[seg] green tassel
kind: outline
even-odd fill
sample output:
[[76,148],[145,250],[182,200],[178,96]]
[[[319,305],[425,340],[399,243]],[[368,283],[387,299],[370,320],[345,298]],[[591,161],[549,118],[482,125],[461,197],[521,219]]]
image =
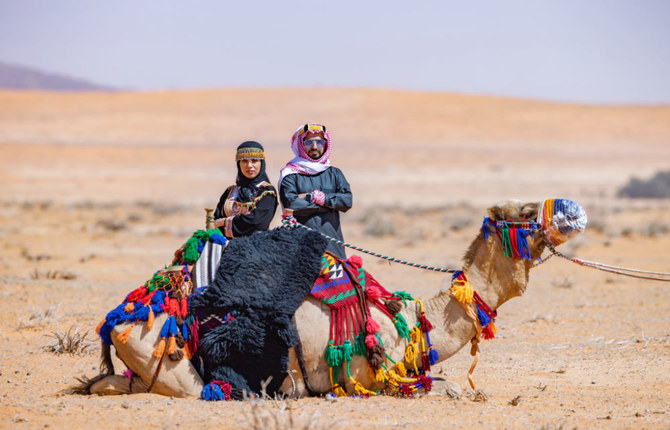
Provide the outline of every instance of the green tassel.
[[404,291],[397,291],[393,293],[393,296],[398,298],[402,299],[404,304],[407,305],[406,301],[409,300],[413,301],[414,300],[412,296],[408,293]]
[[393,322],[395,326],[399,336],[405,338],[409,340],[410,338],[409,336],[410,332],[406,321],[403,316],[399,313],[397,313],[394,318]]
[[362,331],[356,338],[355,342],[353,346],[353,354],[361,356],[365,356],[367,353],[367,349],[365,344],[365,340],[366,332]]
[[340,347],[334,346],[332,339],[328,344],[326,348],[325,356],[325,360],[330,367],[339,367],[342,363],[342,352]]
[[500,229],[501,233],[501,239],[503,250],[504,255],[508,258],[513,256],[512,250],[512,246],[510,236],[509,228],[502,228]]
[[349,340],[347,339],[341,347],[342,359],[342,360],[347,362],[352,360],[353,349],[351,344]]

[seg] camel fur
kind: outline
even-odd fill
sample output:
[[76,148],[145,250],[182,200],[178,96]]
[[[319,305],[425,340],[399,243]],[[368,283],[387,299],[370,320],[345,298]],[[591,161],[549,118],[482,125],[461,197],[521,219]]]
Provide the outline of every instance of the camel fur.
[[[480,232],[465,252],[463,268],[472,286],[482,299],[494,310],[510,299],[522,295],[528,286],[530,268],[546,247],[541,233],[527,239],[532,260],[511,259],[505,256],[500,242],[494,233],[487,238]],[[123,324],[115,328],[111,337],[118,356],[137,376],[142,383],[129,385],[128,377],[101,374],[78,391],[99,394],[128,394],[151,384],[158,360],[151,354],[158,342],[161,324],[156,323],[152,331],[134,329],[127,344],[122,344],[115,338],[124,328]],[[329,339],[330,308],[310,295],[294,313],[302,348],[307,375],[312,391],[319,394],[330,392],[329,368],[324,358],[325,348]],[[439,362],[448,359],[472,340],[476,333],[475,326],[462,307],[447,291],[441,291],[431,298],[424,300],[426,316],[434,327],[430,334],[433,346],[439,355]],[[152,392],[169,396],[182,397],[199,396],[204,384],[190,362],[185,359],[173,363],[165,356],[165,362],[152,388]],[[402,362],[407,342],[399,336],[391,320],[372,305],[372,316],[381,326],[378,333],[389,356]],[[487,209],[491,220],[536,221],[539,203],[525,203],[518,201],[511,201]],[[282,392],[299,397],[309,395],[294,349],[289,349],[289,368],[293,377],[287,377],[280,388]],[[385,388],[374,380],[368,372],[365,357],[354,355],[350,366],[351,376],[369,390],[376,391]],[[408,302],[408,306],[401,311],[409,327],[414,327],[418,318],[414,302]],[[340,382],[352,394],[353,388],[340,371]],[[421,367],[420,356],[416,365]]]

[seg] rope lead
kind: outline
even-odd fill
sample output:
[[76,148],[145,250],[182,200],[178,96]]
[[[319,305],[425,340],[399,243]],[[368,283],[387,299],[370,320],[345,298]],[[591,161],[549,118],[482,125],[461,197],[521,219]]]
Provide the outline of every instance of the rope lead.
[[435,271],[445,273],[452,273],[456,272],[456,269],[443,268],[425,265],[414,263],[388,256],[383,255],[351,244],[331,237],[321,232],[319,232],[305,225],[300,223],[289,213],[285,213],[283,216],[282,223],[284,228],[294,228],[299,227],[307,230],[316,232],[330,241],[350,248],[388,261],[402,264],[422,269]]

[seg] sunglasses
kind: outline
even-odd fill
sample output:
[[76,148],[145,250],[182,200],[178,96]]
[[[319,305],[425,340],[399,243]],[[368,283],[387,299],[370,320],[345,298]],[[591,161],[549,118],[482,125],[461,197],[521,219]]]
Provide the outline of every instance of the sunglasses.
[[325,146],[326,142],[326,140],[324,139],[320,139],[315,138],[311,139],[305,140],[304,139],[303,144],[306,149],[311,148],[315,143],[319,149],[321,149]]

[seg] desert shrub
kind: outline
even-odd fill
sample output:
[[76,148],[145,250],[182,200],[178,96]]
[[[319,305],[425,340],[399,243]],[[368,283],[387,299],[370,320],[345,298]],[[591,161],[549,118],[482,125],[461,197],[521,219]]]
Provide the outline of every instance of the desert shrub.
[[297,412],[301,405],[294,401],[289,401],[283,400],[271,402],[264,400],[252,400],[247,404],[251,407],[243,413],[246,423],[242,423],[242,427],[254,430],[323,430],[334,428],[336,422],[324,418],[318,409],[312,413],[305,411]]
[[30,329],[34,329],[39,328],[56,320],[57,319],[56,314],[59,306],[50,306],[46,311],[38,310],[33,311],[31,315],[26,319],[21,319],[17,327],[17,330]]
[[653,177],[646,181],[637,178],[633,178],[624,186],[618,190],[617,194],[619,197],[638,198],[670,198],[670,170],[662,172],[657,172]]
[[56,341],[43,347],[44,350],[51,352],[57,355],[68,353],[72,355],[86,355],[92,352],[92,349],[95,344],[92,340],[87,339],[88,332],[80,333],[78,326],[72,326],[65,332],[58,330],[50,334],[44,335],[54,339]]

